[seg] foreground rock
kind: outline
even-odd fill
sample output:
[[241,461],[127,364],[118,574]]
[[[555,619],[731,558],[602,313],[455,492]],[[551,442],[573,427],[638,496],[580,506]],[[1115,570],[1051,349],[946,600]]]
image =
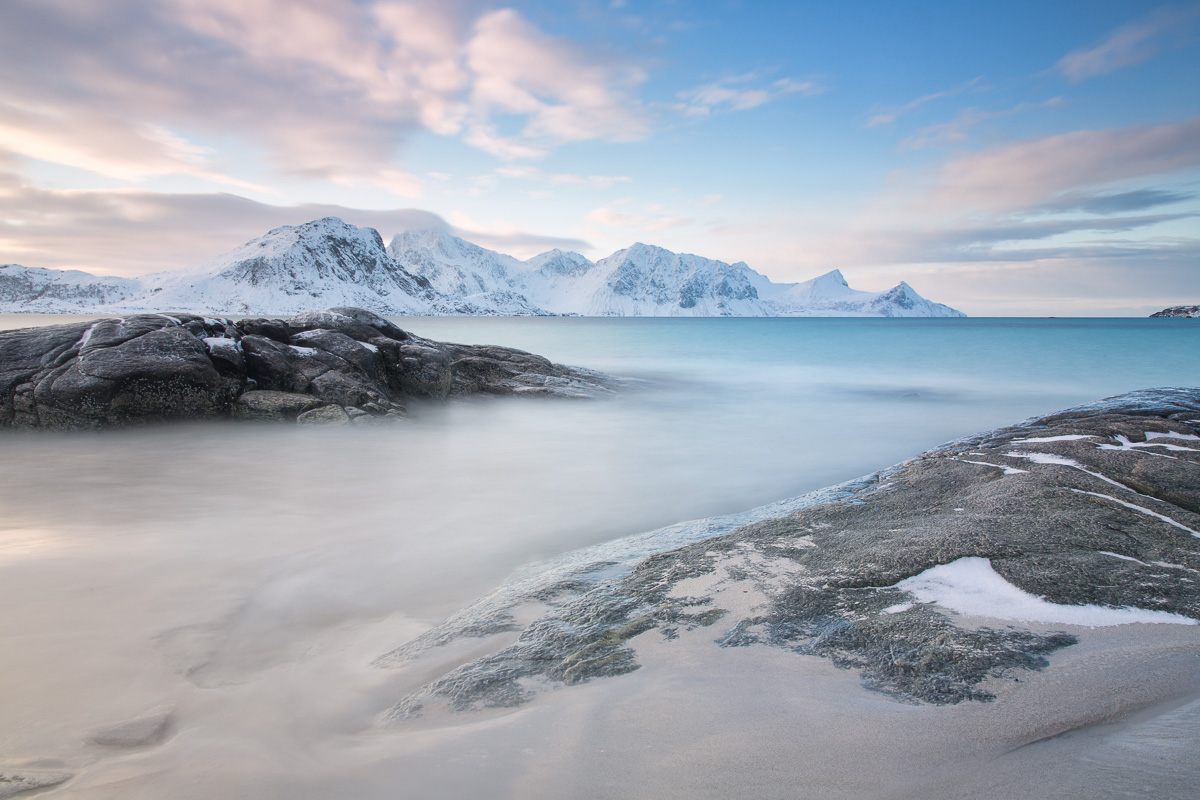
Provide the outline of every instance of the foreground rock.
[[1151,314],[1150,317],[1172,317],[1195,318],[1200,318],[1200,305],[1188,305],[1167,308],[1158,312]]
[[64,428],[98,427],[161,420],[220,418],[314,422],[362,422],[406,415],[406,403],[413,398],[439,399],[466,394],[516,394],[578,398],[610,395],[616,381],[597,372],[553,364],[544,358],[510,348],[448,344],[423,339],[402,330],[384,318],[360,308],[339,307],[278,320],[248,319],[237,322],[186,315],[149,314],[0,333],[0,426]]
[[[865,685],[904,701],[940,704],[992,700],[999,686],[1050,665],[1053,652],[1072,645],[1087,627],[1137,621],[1191,624],[1200,619],[1200,389],[1166,389],[1132,393],[952,443],[864,479],[743,515],[685,524],[580,553],[517,580],[414,641],[380,658],[379,666],[430,673],[445,665],[441,674],[395,704],[391,718],[422,715],[431,705],[458,711],[521,704],[540,689],[637,671],[639,642],[706,636],[710,647],[769,647],[830,659],[837,666],[859,671]],[[482,639],[494,645],[488,654],[460,662],[465,642]]]

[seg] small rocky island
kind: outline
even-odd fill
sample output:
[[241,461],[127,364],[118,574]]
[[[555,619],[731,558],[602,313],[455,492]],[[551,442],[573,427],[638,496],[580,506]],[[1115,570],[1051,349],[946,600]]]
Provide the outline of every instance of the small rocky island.
[[554,364],[542,357],[511,348],[449,344],[427,340],[407,332],[377,314],[360,308],[337,307],[281,319],[217,319],[185,314],[141,314],[97,321],[0,332],[0,427],[73,429],[105,427],[155,421],[223,418],[318,423],[364,423],[407,417],[409,401],[473,394],[526,395],[566,398],[592,398],[611,394],[617,381],[598,372]]
[[1154,313],[1149,316],[1153,318],[1171,317],[1194,318],[1200,318],[1200,305],[1182,305],[1180,306],[1170,307]]

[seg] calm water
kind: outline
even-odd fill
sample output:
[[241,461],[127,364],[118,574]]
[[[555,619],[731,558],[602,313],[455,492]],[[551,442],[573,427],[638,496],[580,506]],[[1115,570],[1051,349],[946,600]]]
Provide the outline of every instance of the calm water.
[[[497,319],[411,318],[396,322],[426,338],[516,346],[561,361],[648,380],[646,388],[603,403],[482,398],[420,409],[416,423],[380,430],[195,425],[83,434],[11,434],[0,437],[0,750],[5,759],[52,759],[81,774],[62,794],[95,797],[216,796],[198,778],[208,764],[226,764],[227,789],[271,784],[269,775],[362,729],[395,698],[370,660],[487,591],[507,574],[530,561],[685,519],[740,510],[867,473],[959,436],[1112,394],[1151,386],[1200,384],[1200,320]],[[177,736],[129,762],[82,744],[86,731],[157,707],[176,708]],[[40,323],[46,319],[7,315],[0,328]]]

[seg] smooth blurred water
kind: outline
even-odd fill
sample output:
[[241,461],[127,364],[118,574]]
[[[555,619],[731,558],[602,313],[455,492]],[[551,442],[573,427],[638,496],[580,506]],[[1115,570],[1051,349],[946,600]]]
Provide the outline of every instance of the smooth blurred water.
[[[37,432],[0,435],[0,752],[14,758],[57,758],[72,769],[99,757],[81,744],[85,731],[161,705],[176,708],[180,733],[121,789],[86,796],[183,796],[165,776],[219,759],[252,775],[365,725],[391,701],[369,661],[495,586],[507,573],[531,561],[682,520],[745,509],[874,471],[950,439],[1100,397],[1152,386],[1200,384],[1200,320],[1035,320],[403,318],[397,324],[431,339],[515,346],[566,362],[648,381],[612,400],[592,402],[487,397],[417,407],[413,424],[368,429],[206,424],[75,434]],[[45,318],[0,317],[0,328],[42,323]]]

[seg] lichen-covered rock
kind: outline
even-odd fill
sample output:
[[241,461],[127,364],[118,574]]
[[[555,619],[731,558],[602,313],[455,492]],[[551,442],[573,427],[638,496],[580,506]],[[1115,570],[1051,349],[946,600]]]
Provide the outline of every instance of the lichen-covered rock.
[[175,419],[231,418],[341,422],[365,416],[382,419],[402,418],[410,397],[441,399],[454,394],[534,394],[558,397],[595,397],[611,393],[617,382],[599,373],[553,364],[543,358],[509,348],[447,344],[421,339],[363,308],[338,307],[281,320],[250,319],[239,322],[188,315],[144,314],[95,322],[0,332],[0,427],[98,427]]
[[[759,521],[733,529],[717,520],[685,524],[630,540],[625,548],[643,555],[620,562],[622,545],[614,542],[534,578],[526,576],[378,660],[380,666],[398,668],[417,658],[425,674],[444,647],[461,639],[496,636],[497,650],[452,668],[395,704],[390,716],[405,718],[436,702],[456,711],[519,704],[545,685],[573,683],[638,670],[637,638],[657,632],[669,641],[689,630],[711,629],[713,646],[782,648],[859,671],[867,686],[908,702],[950,703],[991,700],[995,681],[1018,680],[1021,671],[1047,669],[1051,653],[1076,642],[1075,633],[985,612],[972,619],[913,595],[902,583],[938,566],[984,558],[999,577],[1036,599],[1091,614],[1132,608],[1180,623],[1200,619],[1200,389],[1162,389],[1134,392],[954,442],[849,485],[791,501],[793,514],[755,514]],[[533,622],[521,627],[514,620],[540,605],[547,610]],[[645,556],[656,537],[670,544]]]

